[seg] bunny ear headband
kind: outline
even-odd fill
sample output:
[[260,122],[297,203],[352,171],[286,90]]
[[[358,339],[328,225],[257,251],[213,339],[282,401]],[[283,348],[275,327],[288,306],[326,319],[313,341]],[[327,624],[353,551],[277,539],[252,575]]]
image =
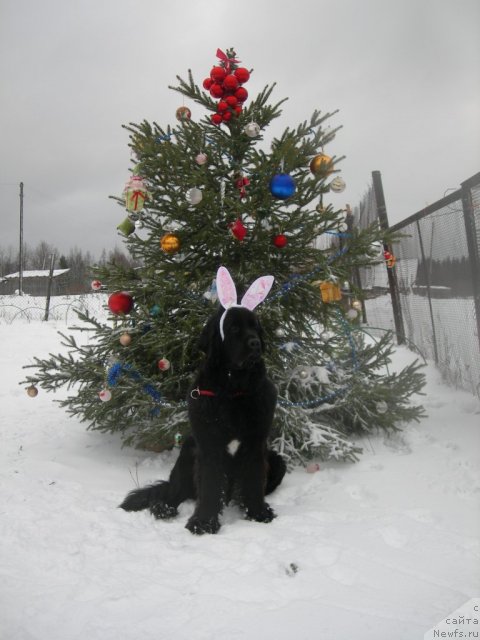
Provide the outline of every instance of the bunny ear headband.
[[252,283],[243,297],[240,304],[237,303],[237,294],[235,285],[231,276],[227,269],[222,266],[218,269],[216,281],[217,293],[220,303],[225,310],[221,316],[219,328],[222,341],[224,340],[223,324],[228,310],[233,307],[242,307],[253,311],[267,296],[273,284],[274,277],[269,275],[260,277]]

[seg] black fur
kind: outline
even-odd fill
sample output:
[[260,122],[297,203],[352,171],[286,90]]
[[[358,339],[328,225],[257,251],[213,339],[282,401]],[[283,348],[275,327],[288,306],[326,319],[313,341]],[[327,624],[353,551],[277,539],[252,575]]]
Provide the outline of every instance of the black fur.
[[[234,307],[228,311],[224,323],[225,340],[221,339],[219,325],[222,309],[209,320],[200,337],[200,347],[206,354],[206,358],[192,386],[192,392],[188,397],[188,409],[192,432],[186,439],[168,480],[130,492],[120,506],[127,511],[137,511],[148,508],[156,518],[169,518],[177,515],[177,507],[185,500],[194,498],[197,502],[195,510],[186,526],[194,534],[215,533],[220,529],[219,518],[223,505],[233,500],[243,508],[247,518],[261,522],[269,522],[276,516],[264,498],[280,484],[286,471],[285,463],[279,455],[266,447],[276,405],[276,389],[267,376],[262,356],[264,348],[263,332],[255,314],[247,309]],[[237,439],[241,443],[233,456],[228,450],[228,444]],[[215,392],[215,397],[200,396],[195,392],[196,388]]]

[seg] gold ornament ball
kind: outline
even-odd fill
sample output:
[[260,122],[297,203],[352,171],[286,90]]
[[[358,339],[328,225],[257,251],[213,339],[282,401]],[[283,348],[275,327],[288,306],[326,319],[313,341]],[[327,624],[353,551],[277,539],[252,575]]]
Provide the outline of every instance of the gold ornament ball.
[[128,346],[131,344],[132,338],[130,334],[126,333],[125,333],[120,336],[119,341],[122,346]]
[[36,397],[38,394],[38,390],[36,386],[32,384],[26,390],[29,397]]
[[362,304],[360,300],[354,300],[352,303],[352,308],[358,311],[361,311],[362,309]]
[[326,175],[330,174],[333,170],[333,165],[332,158],[324,153],[316,155],[311,161],[310,164],[310,168],[311,172],[315,175]]
[[176,119],[181,122],[188,120],[191,118],[191,111],[188,107],[182,106],[176,109]]
[[163,251],[168,254],[173,254],[179,251],[181,245],[180,240],[178,236],[172,233],[167,233],[162,237],[160,241],[160,245]]

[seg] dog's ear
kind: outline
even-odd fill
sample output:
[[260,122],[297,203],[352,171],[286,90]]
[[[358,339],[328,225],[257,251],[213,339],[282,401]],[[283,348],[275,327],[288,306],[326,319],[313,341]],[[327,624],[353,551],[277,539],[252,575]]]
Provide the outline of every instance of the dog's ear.
[[264,331],[262,326],[260,322],[257,317],[257,331],[261,344],[261,348],[263,354],[265,351],[265,340]]
[[200,335],[198,345],[200,350],[206,354],[208,360],[214,363],[219,363],[221,355],[222,342],[219,329],[219,315],[217,314],[209,318]]

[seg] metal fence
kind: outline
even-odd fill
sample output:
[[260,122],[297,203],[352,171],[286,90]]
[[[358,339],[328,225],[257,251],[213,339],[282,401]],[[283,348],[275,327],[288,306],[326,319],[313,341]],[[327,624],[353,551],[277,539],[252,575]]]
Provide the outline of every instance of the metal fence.
[[[480,173],[462,183],[461,188],[390,228],[404,235],[391,249],[396,259],[394,269],[388,269],[383,264],[360,272],[361,285],[367,295],[366,312],[368,325],[392,329],[398,334],[400,343],[404,337],[407,343],[414,344],[425,356],[436,363],[446,382],[480,396]],[[362,228],[377,221],[384,227],[388,225],[379,172],[373,172],[373,185],[353,212],[355,224]]]

